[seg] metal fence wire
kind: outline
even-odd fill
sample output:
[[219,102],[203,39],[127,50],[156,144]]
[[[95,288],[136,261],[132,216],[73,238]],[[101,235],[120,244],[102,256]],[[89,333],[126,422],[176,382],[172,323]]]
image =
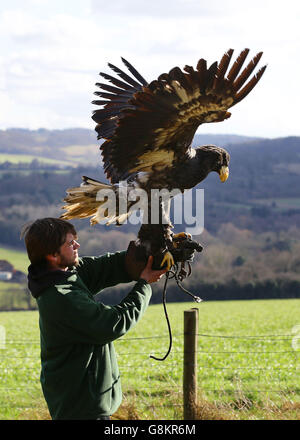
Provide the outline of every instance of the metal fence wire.
[[[282,396],[299,400],[300,395],[299,362],[299,349],[293,348],[292,341],[295,335],[287,334],[252,335],[230,335],[201,333],[197,332],[196,361],[197,393],[209,399],[223,399],[226,394],[228,399],[243,395],[253,399],[255,395]],[[175,342],[167,359],[162,362],[151,359],[150,355],[162,356],[165,350],[151,351],[152,340],[161,340],[163,348],[168,342],[168,335],[156,335],[136,338],[124,337],[115,342],[125,401],[138,398],[140,406],[147,410],[152,410],[154,418],[159,407],[183,412],[184,402],[184,363],[190,348],[183,345],[185,333],[178,333],[173,335]],[[5,418],[5,411],[12,408],[22,411],[35,408],[36,402],[43,398],[39,380],[40,370],[40,341],[32,339],[8,339],[0,351],[0,419]]]

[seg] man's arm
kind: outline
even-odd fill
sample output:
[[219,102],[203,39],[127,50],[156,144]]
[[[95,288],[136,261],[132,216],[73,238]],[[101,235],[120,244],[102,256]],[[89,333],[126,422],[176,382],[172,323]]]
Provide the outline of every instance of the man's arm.
[[[84,257],[80,259],[80,263],[78,267],[78,273],[90,291],[94,294],[107,287],[111,287],[120,283],[126,283],[139,280],[142,272],[146,267],[147,260],[143,261],[138,259],[136,254],[137,250],[135,242],[131,241],[126,252],[125,251],[117,252],[113,254],[108,253],[99,257]],[[164,273],[165,269],[161,272]]]
[[70,293],[63,297],[64,305],[61,312],[54,318],[58,321],[58,326],[62,325],[63,331],[61,337],[62,342],[65,340],[69,343],[107,344],[124,335],[137,323],[144,313],[149,303],[152,292],[150,284],[143,280],[139,280],[134,286],[128,295],[117,305],[112,306],[96,302],[86,294],[79,291]]
[[149,257],[148,262],[139,279],[130,292],[118,305],[110,306],[96,302],[87,295],[78,291],[63,296],[64,306],[59,308],[59,314],[64,323],[67,322],[67,328],[63,333],[62,338],[67,338],[68,340],[85,343],[106,344],[126,334],[138,321],[145,311],[149,303],[152,291],[149,283],[157,281],[165,273],[166,269],[155,271],[151,269],[153,261],[153,257]]
[[121,251],[113,254],[109,253],[98,257],[82,257],[79,262],[77,269],[78,274],[82,280],[92,293],[96,294],[104,288],[113,286],[120,283],[127,283],[133,280],[128,273],[126,269],[125,263],[126,251]]

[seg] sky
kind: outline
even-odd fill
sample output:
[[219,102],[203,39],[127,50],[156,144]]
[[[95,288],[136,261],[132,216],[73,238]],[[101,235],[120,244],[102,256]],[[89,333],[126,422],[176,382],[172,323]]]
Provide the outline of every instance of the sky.
[[233,107],[231,119],[220,123],[202,125],[197,133],[235,134],[273,138],[295,135],[300,136],[299,111],[300,0],[225,0],[57,0],[0,0],[0,129],[19,127],[33,129],[95,128],[90,115],[95,108],[91,103],[100,71],[111,73],[106,63],[110,62],[122,68],[121,56],[131,62],[149,82],[176,66],[182,68],[187,64],[195,67],[199,58],[205,58],[209,64],[219,60],[229,48],[234,48],[236,57],[246,46],[250,49],[249,59],[260,51],[264,53],[259,65],[268,64],[266,72],[254,90],[240,103]]

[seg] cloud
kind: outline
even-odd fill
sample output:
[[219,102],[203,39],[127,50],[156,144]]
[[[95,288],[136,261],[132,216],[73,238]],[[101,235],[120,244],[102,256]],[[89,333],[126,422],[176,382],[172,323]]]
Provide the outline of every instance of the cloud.
[[19,126],[31,128],[62,128],[70,126],[92,127],[91,112],[94,108],[91,104],[99,71],[110,72],[106,62],[111,62],[123,68],[120,56],[126,57],[148,81],[177,65],[182,68],[186,64],[195,65],[200,57],[206,58],[209,64],[219,59],[228,48],[233,47],[236,55],[245,47],[250,47],[252,57],[257,51],[264,50],[263,63],[268,62],[268,68],[261,82],[245,100],[233,108],[232,118],[221,124],[208,124],[200,128],[201,132],[221,132],[273,136],[299,133],[295,94],[298,89],[299,65],[299,28],[298,24],[300,5],[298,1],[286,0],[284,4],[275,0],[243,2],[235,0],[202,2],[198,0],[170,0],[158,1],[116,0],[109,2],[100,0],[63,2],[56,0],[27,0],[25,9],[19,0],[2,0],[0,7],[0,36],[2,47],[0,58],[0,90],[3,101],[10,111],[0,119],[1,127]]
[[206,2],[197,0],[152,0],[151,2],[147,0],[116,0],[109,2],[106,0],[91,0],[91,9],[92,13],[105,17],[109,16],[113,17],[124,16],[134,17],[134,20],[142,17],[163,19],[165,21],[176,19],[184,20],[188,17],[197,19],[199,21],[219,17],[226,19],[230,17],[241,20],[244,24],[253,25],[256,23],[249,23],[249,18],[254,17],[259,20],[261,16],[265,20],[272,19],[273,14],[280,10],[282,15],[292,12],[295,14],[299,13],[299,4],[298,0],[286,0],[284,4],[279,0],[253,0],[249,2],[237,0],[211,0]]
[[91,8],[93,12],[105,15],[122,15],[152,17],[158,17],[166,20],[174,17],[191,16],[198,13],[205,15],[209,15],[218,11],[218,7],[209,6],[201,4],[198,0],[173,0],[173,2],[157,0],[148,1],[134,0],[115,0],[112,2],[108,2],[105,0],[91,0]]

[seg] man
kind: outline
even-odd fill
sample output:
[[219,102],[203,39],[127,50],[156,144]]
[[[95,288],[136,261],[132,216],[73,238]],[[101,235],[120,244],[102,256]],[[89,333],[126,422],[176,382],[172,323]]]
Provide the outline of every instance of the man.
[[[160,279],[166,270],[155,271],[151,269],[153,257],[149,257],[148,262],[141,271],[128,252],[123,251],[96,257],[78,257],[79,244],[74,226],[66,221],[54,218],[45,218],[37,220],[23,229],[27,251],[31,264],[28,269],[28,283],[30,291],[37,301],[39,312],[41,351],[41,385],[52,419],[108,419],[119,407],[122,396],[120,378],[113,341],[127,333],[140,319],[148,306],[152,294],[150,284]],[[134,279],[138,280],[131,291],[118,305],[108,306],[95,301],[94,296],[104,288],[118,284],[130,282]]]

